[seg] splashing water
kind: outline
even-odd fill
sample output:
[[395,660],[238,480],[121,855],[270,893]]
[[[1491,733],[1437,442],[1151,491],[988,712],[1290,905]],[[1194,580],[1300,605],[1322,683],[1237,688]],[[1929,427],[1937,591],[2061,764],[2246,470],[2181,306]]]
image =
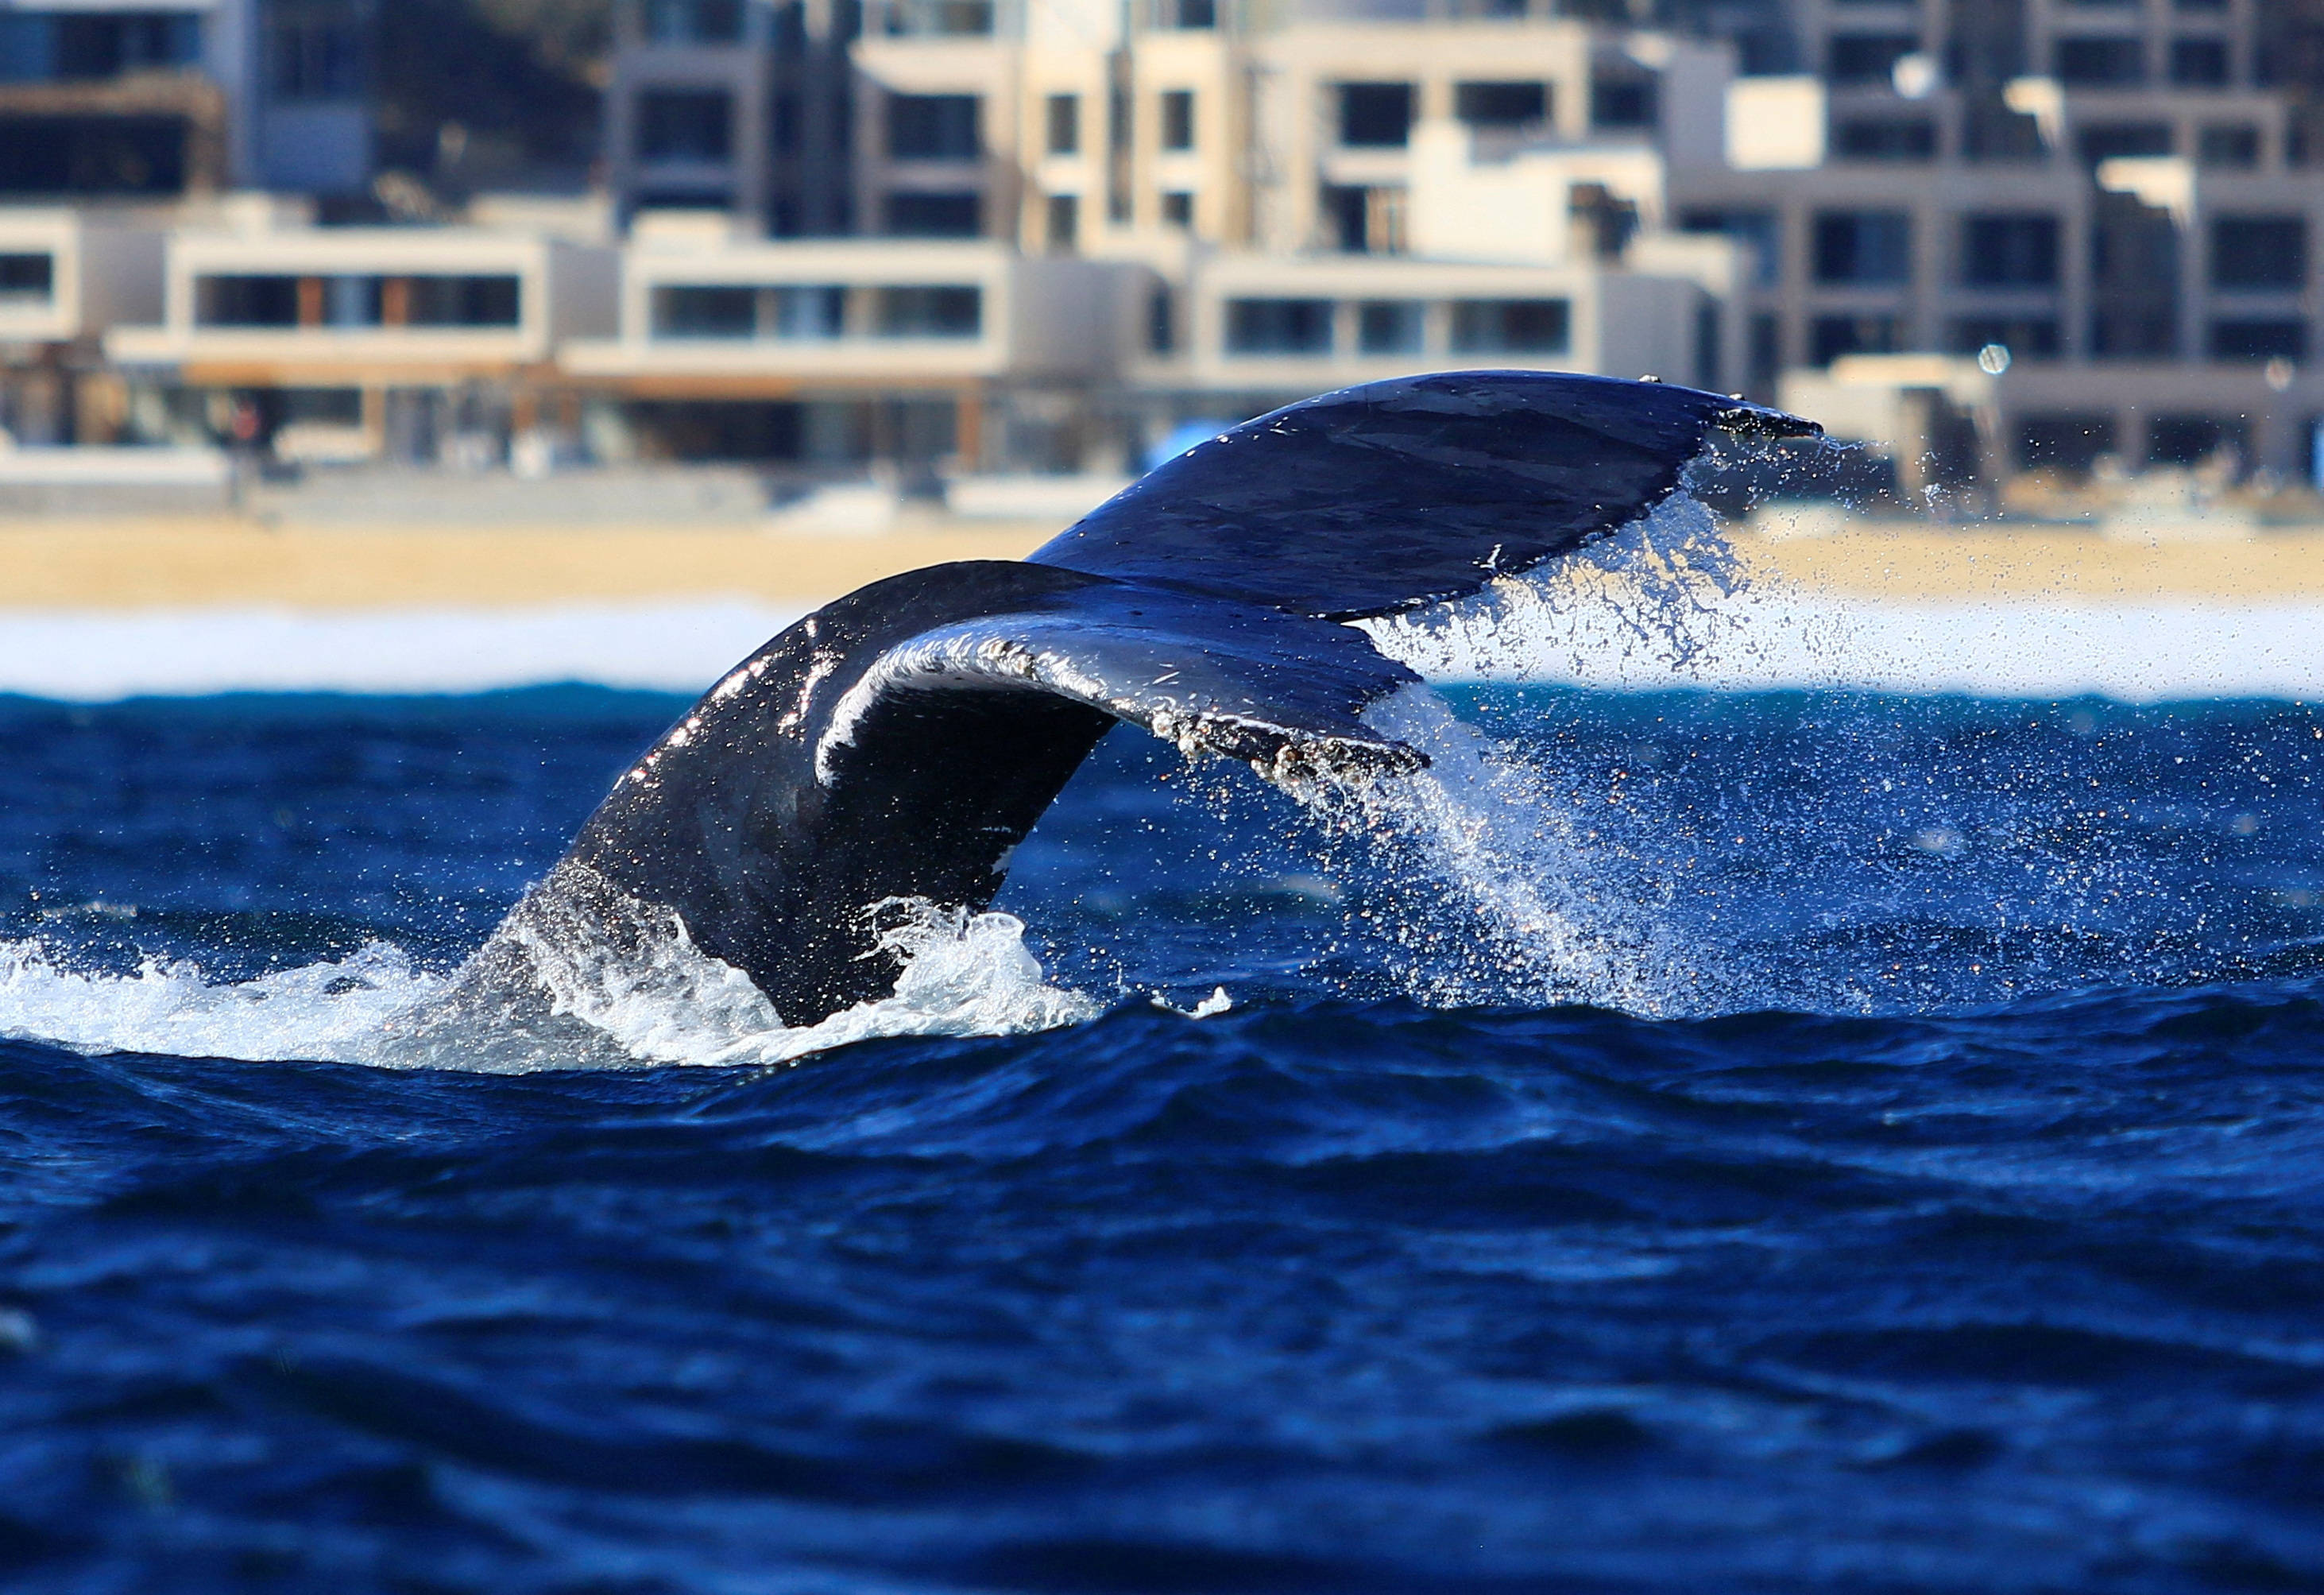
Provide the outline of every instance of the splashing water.
[[418,970],[399,948],[374,942],[352,956],[241,982],[213,982],[194,962],[149,960],[133,975],[71,971],[38,942],[0,943],[0,1038],[41,1040],[92,1054],[130,1052],[509,1073],[659,1064],[775,1065],[849,1042],[882,1037],[1019,1034],[1083,1020],[1101,1011],[1094,1000],[1046,984],[1015,917],[903,903],[901,922],[882,933],[881,946],[904,961],[895,992],[806,1027],[786,1027],[746,975],[695,947],[674,913],[632,902],[601,917],[544,911],[528,899],[461,972],[448,978]]

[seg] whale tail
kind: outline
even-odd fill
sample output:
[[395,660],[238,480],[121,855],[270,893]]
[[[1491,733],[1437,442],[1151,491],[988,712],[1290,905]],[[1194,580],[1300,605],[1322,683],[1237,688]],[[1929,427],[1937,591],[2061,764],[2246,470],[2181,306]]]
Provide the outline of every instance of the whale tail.
[[1376,383],[1305,401],[1243,424],[1156,470],[1022,562],[973,562],[915,571],[853,593],[786,631],[729,674],[621,779],[567,854],[585,871],[554,873],[540,890],[584,873],[679,916],[696,947],[749,973],[788,1024],[807,1024],[893,987],[872,906],[899,898],[982,909],[1001,887],[1007,858],[1107,729],[1129,721],[1194,753],[1245,758],[1277,779],[1299,771],[1411,770],[1425,759],[1361,721],[1366,705],[1416,678],[1342,622],[1462,596],[1633,522],[1669,494],[1713,433],[1804,436],[1812,425],[1729,398],[1665,385],[1551,373],[1480,371]]

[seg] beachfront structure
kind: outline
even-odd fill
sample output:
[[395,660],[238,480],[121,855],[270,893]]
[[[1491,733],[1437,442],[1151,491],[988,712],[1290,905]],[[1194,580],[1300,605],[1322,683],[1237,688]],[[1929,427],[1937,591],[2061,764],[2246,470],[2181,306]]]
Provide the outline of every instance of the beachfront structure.
[[112,441],[124,419],[122,385],[103,363],[98,339],[107,326],[158,317],[161,294],[162,235],[125,217],[59,207],[0,207],[0,430],[8,444],[41,445]]
[[298,205],[251,196],[223,207],[225,225],[185,225],[168,238],[161,320],[152,326],[115,326],[103,340],[108,359],[129,381],[132,420],[143,435],[201,434],[271,444],[281,456],[320,460],[384,457],[418,462],[447,457],[480,465],[498,459],[511,438],[567,419],[553,356],[565,340],[608,333],[614,327],[617,264],[613,250],[540,233],[475,227],[315,227]]
[[2324,386],[2310,372],[2324,224],[2324,152],[2309,134],[2299,98],[2269,82],[2265,8],[2240,0],[2161,8],[2030,1],[1975,12],[1965,5],[1921,10],[1872,0],[1801,11],[1802,49],[1819,74],[1734,78],[1722,88],[1720,139],[1666,138],[1673,224],[1733,238],[1748,257],[1735,307],[1747,324],[1748,385],[1771,392],[1779,373],[1864,355],[1943,354],[2003,367],[1992,410],[2008,466],[2084,470],[2107,455],[2134,465],[2191,465],[2226,446],[2250,463],[2304,475]]
[[1080,466],[1093,396],[1111,383],[1134,335],[1134,305],[1148,274],[1120,264],[1026,255],[994,241],[766,240],[732,235],[717,217],[650,214],[641,219],[624,253],[619,336],[563,345],[561,369],[591,397],[590,442],[599,455],[753,459],[807,469],[850,471],[876,461],[910,470]]
[[360,191],[370,180],[373,139],[367,93],[373,0],[0,0],[0,200],[167,201],[255,187],[330,194]]
[[605,100],[604,152],[608,180],[625,217],[642,209],[701,208],[733,213],[749,231],[778,236],[844,235],[856,230],[849,164],[854,90],[846,51],[861,8],[850,0],[622,0],[613,7],[614,48]]

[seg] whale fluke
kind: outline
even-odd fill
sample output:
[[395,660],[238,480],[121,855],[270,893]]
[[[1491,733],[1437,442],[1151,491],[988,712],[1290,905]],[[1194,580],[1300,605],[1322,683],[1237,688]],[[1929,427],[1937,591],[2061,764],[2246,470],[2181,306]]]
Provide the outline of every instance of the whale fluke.
[[[1425,758],[1361,722],[1367,705],[1416,678],[1342,622],[1464,595],[1634,521],[1671,492],[1713,429],[1793,436],[1814,430],[1795,419],[1688,389],[1537,373],[1466,373],[1360,386],[1259,417],[1151,474],[1024,561],[939,565],[873,584],[825,606],[774,639],[706,694],[621,779],[535,894],[574,897],[564,908],[586,915],[586,889],[674,912],[696,947],[749,974],[788,1025],[807,1025],[892,989],[897,968],[881,948],[876,911],[899,898],[981,910],[1001,885],[1008,857],[1108,728],[1129,721],[1186,750],[1249,760],[1270,775],[1415,770]],[[470,967],[510,967],[507,926]]]

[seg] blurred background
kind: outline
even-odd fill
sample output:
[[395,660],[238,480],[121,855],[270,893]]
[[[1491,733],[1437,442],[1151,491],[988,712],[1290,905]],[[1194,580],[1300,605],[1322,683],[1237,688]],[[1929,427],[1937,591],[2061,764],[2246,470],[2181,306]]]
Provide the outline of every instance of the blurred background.
[[2246,539],[2316,521],[2324,383],[2309,359],[2324,191],[2324,0],[0,0],[0,521],[190,517],[231,525],[719,526],[831,532],[984,527],[1015,548],[1219,427],[1314,392],[1411,371],[1495,364],[1661,376],[1799,409],[1861,449],[1711,475],[1703,491],[1792,536],[1840,529],[1818,499],[1875,516],[2073,531],[2144,544]]

